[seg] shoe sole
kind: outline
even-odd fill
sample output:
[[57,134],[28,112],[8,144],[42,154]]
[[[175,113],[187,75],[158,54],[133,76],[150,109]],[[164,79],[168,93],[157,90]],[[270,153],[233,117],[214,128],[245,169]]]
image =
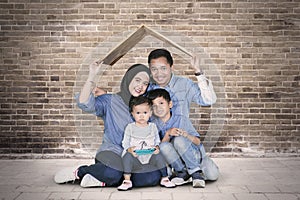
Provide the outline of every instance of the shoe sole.
[[[86,188],[102,187],[105,187],[105,183],[102,182],[93,177],[92,175],[86,174],[82,179],[80,185],[81,187]],[[86,177],[91,176],[88,178]],[[91,180],[94,179],[96,180]]]
[[54,178],[54,182],[58,184],[66,183],[70,182],[74,182],[76,179],[75,175],[72,173],[77,169],[79,168],[77,167],[69,167],[71,168],[66,168],[59,171],[55,174]]
[[160,184],[161,187],[168,188],[175,188],[176,187],[176,183],[174,186],[168,186],[170,187]]
[[131,187],[127,189],[119,189],[118,187],[118,191],[127,191],[132,189],[132,187]]

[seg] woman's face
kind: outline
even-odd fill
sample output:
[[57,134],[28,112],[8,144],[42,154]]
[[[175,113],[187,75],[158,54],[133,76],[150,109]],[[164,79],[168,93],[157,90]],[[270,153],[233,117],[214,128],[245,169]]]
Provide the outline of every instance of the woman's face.
[[149,84],[150,79],[149,75],[145,72],[140,72],[136,74],[132,80],[129,85],[129,92],[135,97],[139,96],[145,93],[147,88]]

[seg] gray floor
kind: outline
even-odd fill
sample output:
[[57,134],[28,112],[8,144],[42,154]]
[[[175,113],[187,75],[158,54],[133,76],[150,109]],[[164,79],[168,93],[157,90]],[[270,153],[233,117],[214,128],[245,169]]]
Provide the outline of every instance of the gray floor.
[[58,185],[53,182],[53,176],[56,171],[64,167],[74,166],[82,164],[92,164],[92,160],[58,159],[34,160],[1,160],[0,169],[1,167],[0,175],[1,179],[0,188],[0,199],[29,200],[72,199],[76,200],[80,199],[119,200],[151,200],[159,199],[168,200],[197,200],[201,199],[226,200],[291,200],[300,199],[300,158],[295,158],[290,157],[286,158],[213,158],[220,168],[221,174],[219,180],[215,182],[207,183],[206,188],[202,189],[194,189],[191,185],[187,185],[170,189],[158,187],[136,188],[130,191],[120,192],[115,188],[82,188],[76,184],[68,184]]

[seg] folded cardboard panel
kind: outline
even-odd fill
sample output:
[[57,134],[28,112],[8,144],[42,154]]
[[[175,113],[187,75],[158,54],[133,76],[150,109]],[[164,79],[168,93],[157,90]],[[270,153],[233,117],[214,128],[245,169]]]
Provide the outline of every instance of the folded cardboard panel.
[[147,35],[150,35],[159,39],[166,43],[167,43],[173,46],[186,54],[190,56],[192,56],[192,54],[190,53],[184,48],[172,41],[168,39],[168,38],[154,30],[149,28],[144,25],[143,25],[138,29],[122,42],[117,46],[113,49],[102,59],[104,64],[111,65],[115,64],[115,63],[120,59],[128,52],[137,44]]

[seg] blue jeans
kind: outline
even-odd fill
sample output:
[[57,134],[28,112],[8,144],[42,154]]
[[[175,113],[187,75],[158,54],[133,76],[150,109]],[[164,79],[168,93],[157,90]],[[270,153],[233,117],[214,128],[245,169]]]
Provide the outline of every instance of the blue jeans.
[[[118,186],[122,183],[123,177],[123,173],[122,158],[118,155],[113,152],[109,151],[103,151],[96,154],[95,164],[89,165],[80,166],[78,170],[78,175],[81,180],[85,174],[89,174],[91,175],[100,181],[104,182],[108,186]],[[136,187],[145,186],[151,186],[156,185],[159,183],[161,176],[159,170],[149,170],[148,172],[140,173],[136,173],[132,174],[132,181]]]
[[181,136],[173,138],[170,142],[161,142],[160,147],[161,152],[164,156],[167,161],[175,171],[182,171],[186,169],[190,175],[197,171],[202,170],[205,180],[217,180],[219,174],[219,170],[216,164],[206,155],[205,150],[202,144],[199,147],[186,138]]

